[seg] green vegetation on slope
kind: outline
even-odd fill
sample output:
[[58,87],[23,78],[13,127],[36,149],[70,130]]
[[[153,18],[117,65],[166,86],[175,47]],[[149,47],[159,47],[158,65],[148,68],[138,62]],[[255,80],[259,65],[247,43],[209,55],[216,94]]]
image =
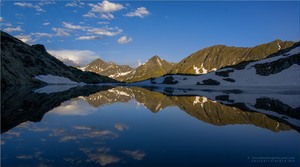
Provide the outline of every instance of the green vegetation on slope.
[[192,54],[181,61],[173,67],[170,71],[171,74],[197,74],[197,69],[199,73],[204,73],[216,70],[221,68],[227,66],[238,64],[245,61],[255,60],[259,60],[265,58],[270,55],[279,51],[280,50],[290,47],[294,44],[294,42],[288,41],[275,40],[275,41],[265,44],[258,45],[254,47],[232,47],[221,45],[212,46],[198,51]]

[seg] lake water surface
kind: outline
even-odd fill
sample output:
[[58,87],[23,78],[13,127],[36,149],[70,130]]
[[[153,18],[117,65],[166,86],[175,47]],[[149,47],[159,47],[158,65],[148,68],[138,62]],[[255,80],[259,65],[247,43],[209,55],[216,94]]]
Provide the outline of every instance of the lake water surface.
[[99,87],[87,87],[62,88],[58,91],[48,92],[49,88],[14,87],[3,90],[1,102],[1,160],[2,166],[240,166],[300,166],[300,93],[291,89],[273,92],[269,90],[263,91],[245,91],[233,89],[221,90],[204,89],[200,90],[178,90],[171,88],[164,88],[114,87],[107,86]]

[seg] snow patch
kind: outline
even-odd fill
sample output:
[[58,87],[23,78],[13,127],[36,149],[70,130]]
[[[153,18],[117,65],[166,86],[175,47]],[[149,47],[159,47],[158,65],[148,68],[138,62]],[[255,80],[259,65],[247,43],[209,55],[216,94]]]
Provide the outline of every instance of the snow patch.
[[195,71],[196,74],[200,74],[200,68],[196,67],[198,66],[193,65],[193,67]]
[[48,74],[49,75],[40,75],[33,77],[36,79],[44,82],[50,84],[78,84],[78,82],[73,81],[68,78],[64,77],[56,76]]
[[82,70],[80,71],[85,71],[88,66],[83,66],[85,67],[78,67],[78,69]]
[[193,102],[193,105],[200,103],[200,97],[198,96],[196,96]]
[[121,76],[125,76],[131,73],[132,71],[133,70],[125,72],[120,73],[120,72],[116,74],[109,75],[109,77],[114,78]]
[[[196,74],[206,74],[209,71],[203,67],[203,63],[201,64],[201,67],[199,68],[197,66],[193,65],[193,68],[195,71]],[[216,70],[215,68],[213,69],[214,71]],[[199,71],[202,70],[202,73]],[[215,70],[214,69],[215,69]]]
[[[300,47],[297,47],[293,49],[286,53],[279,56],[268,58],[261,60],[250,63],[246,66],[247,69],[250,68],[256,64],[262,64],[266,63],[273,62],[282,58],[291,56],[295,54],[300,53]],[[285,54],[289,56],[284,56]]]
[[242,71],[237,70],[233,73],[230,74],[230,78],[234,79],[235,81],[234,83],[224,82],[220,80],[218,80],[224,83],[220,85],[226,85],[231,86],[229,85],[250,86],[254,85],[257,86],[296,86],[300,84],[300,66],[295,64],[290,67],[290,68],[283,70],[279,73],[266,76],[256,75],[256,70],[253,66],[251,69],[247,70],[240,70]]
[[132,96],[127,93],[123,91],[119,91],[115,89],[111,89],[107,91],[113,93],[114,93],[114,94],[126,96],[130,97]]
[[156,59],[159,65],[162,66],[162,65],[159,59],[158,58]]
[[[196,67],[198,66],[193,65],[193,67],[195,71],[196,74],[206,74],[207,72],[207,68],[206,70],[203,66],[203,63],[202,63],[200,68]],[[213,71],[216,71],[218,69],[214,68]],[[199,71],[202,70],[202,73]]]
[[193,102],[193,105],[195,105],[199,103],[200,103],[202,108],[203,108],[203,104],[208,101],[207,97],[204,96],[200,97],[202,96],[196,96]]
[[203,63],[202,62],[201,67],[203,72],[202,73],[202,74],[206,74],[208,71],[203,67]]
[[162,110],[161,106],[161,102],[160,102],[155,109],[157,111],[158,111]]
[[279,43],[277,43],[278,49],[279,51],[281,48],[281,47]]

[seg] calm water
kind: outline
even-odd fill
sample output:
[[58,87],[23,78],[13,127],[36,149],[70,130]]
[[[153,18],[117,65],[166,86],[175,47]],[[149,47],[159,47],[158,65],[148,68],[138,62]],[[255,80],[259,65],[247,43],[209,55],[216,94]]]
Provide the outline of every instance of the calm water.
[[110,87],[95,87],[61,88],[64,92],[55,91],[49,94],[50,87],[40,89],[24,87],[7,89],[2,92],[1,121],[1,160],[2,166],[300,166],[300,117],[300,94],[296,91],[281,91],[281,93],[271,93],[267,91],[247,92],[234,90],[218,91],[207,90],[197,91],[188,90],[160,89],[156,91],[134,87]]

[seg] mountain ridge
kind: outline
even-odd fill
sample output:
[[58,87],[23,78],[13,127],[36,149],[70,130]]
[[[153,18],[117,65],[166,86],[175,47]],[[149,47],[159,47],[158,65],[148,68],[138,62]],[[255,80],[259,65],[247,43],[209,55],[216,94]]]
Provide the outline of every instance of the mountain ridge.
[[263,59],[257,60],[251,60],[239,63],[239,64],[224,67],[206,74],[195,75],[179,74],[170,74],[157,78],[153,78],[149,80],[133,83],[133,85],[146,85],[150,86],[161,85],[169,85],[177,88],[181,86],[187,86],[208,85],[231,86],[296,86],[300,86],[300,42],[296,42],[293,46],[279,51],[270,55]]
[[[135,69],[128,66],[125,68],[126,65],[118,65],[112,62],[110,63],[123,68],[127,70],[115,72],[106,73],[102,71],[100,72],[92,68],[93,61],[88,66],[92,67],[86,71],[91,71],[103,75],[108,76],[117,80],[129,83],[132,82],[136,82],[169,74],[204,74],[229,66],[235,65],[243,62],[250,61],[259,60],[265,58],[270,55],[275,53],[278,51],[283,50],[293,45],[296,42],[290,41],[284,41],[277,39],[268,43],[259,44],[252,47],[241,47],[222,45],[224,44],[215,45],[201,49],[193,53],[186,57],[178,63],[174,63],[168,62],[155,55],[139,66]],[[102,60],[102,64],[110,64]],[[83,66],[81,69],[86,70]]]
[[296,42],[288,41],[274,40],[274,41],[267,43],[257,45],[253,47],[240,47],[221,45],[216,45],[204,48],[197,51],[191,54],[175,65],[169,72],[171,74],[204,74],[230,65],[234,65],[240,63],[244,61],[255,60],[259,60],[265,58],[269,55],[277,52],[278,51],[292,46]]
[[89,72],[83,72],[73,67],[68,66],[63,63],[59,60],[48,53],[43,45],[39,44],[33,45],[31,46],[12,36],[5,32],[1,31],[1,87],[4,87],[8,85],[19,85],[40,84],[44,84],[46,83],[37,79],[36,80],[36,76],[42,75],[46,76],[63,77],[75,82],[93,83],[112,82],[117,82],[110,78],[105,76],[101,76],[95,73]]
[[144,63],[135,69],[132,68],[128,65],[119,65],[113,62],[106,62],[101,59],[100,58],[93,61],[86,66],[85,67],[81,67],[77,68],[80,69],[84,71],[89,71],[97,73],[101,75],[107,76],[117,80],[120,81],[128,82],[132,82],[139,81],[147,79],[164,75],[168,73],[168,72],[174,64],[166,61],[162,59],[157,55],[155,55],[149,59]]
[[271,42],[254,46],[255,47],[238,47],[222,45],[216,45],[202,49],[201,49],[185,58],[178,63],[172,63],[160,58],[158,55],[154,55],[144,63],[135,69],[132,68],[128,65],[119,65],[113,62],[106,62],[99,58],[93,61],[86,66],[77,68],[66,65],[48,53],[43,45],[28,45],[6,33],[1,31],[1,57],[3,61],[1,63],[1,69],[2,73],[1,80],[2,85],[16,85],[43,83],[37,79],[36,75],[49,75],[61,77],[65,77],[75,82],[95,83],[104,82],[112,82],[119,81],[129,83],[142,81],[170,74],[204,74],[218,70],[227,67],[234,66],[238,64],[243,64],[243,62],[260,60],[292,46],[296,42],[288,41],[275,40]]

